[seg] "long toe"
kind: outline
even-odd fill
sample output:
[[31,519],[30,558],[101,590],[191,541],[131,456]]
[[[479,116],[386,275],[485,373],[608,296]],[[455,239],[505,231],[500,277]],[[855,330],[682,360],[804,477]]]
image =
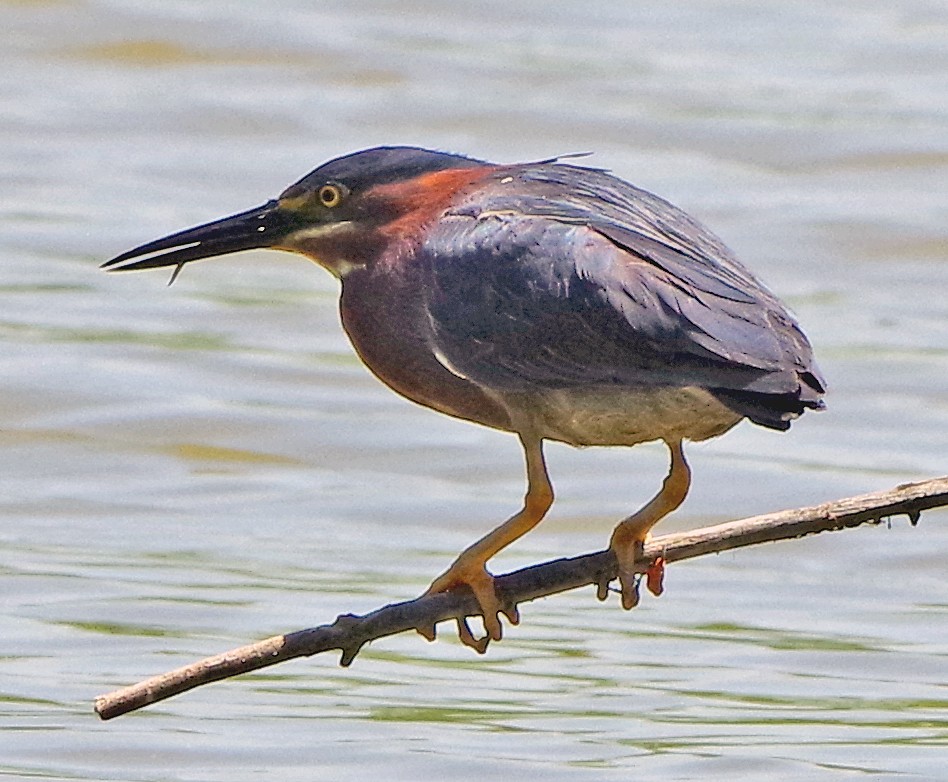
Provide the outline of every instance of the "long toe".
[[628,610],[638,605],[640,597],[639,589],[641,578],[641,567],[643,544],[641,540],[636,540],[627,545],[617,546],[613,538],[612,549],[617,561],[617,569],[620,588],[622,608]]
[[[506,611],[497,595],[493,577],[482,564],[458,560],[447,571],[434,580],[424,594],[428,595],[442,592],[466,585],[473,593],[482,613],[484,627],[487,634],[486,639],[497,641],[502,639],[502,627],[499,614],[504,612],[515,625],[518,620],[516,609]],[[468,643],[462,631],[460,640],[473,648],[479,648]]]
[[640,601],[640,577],[637,573],[620,570],[619,576],[621,603],[623,609],[630,610],[638,605]]

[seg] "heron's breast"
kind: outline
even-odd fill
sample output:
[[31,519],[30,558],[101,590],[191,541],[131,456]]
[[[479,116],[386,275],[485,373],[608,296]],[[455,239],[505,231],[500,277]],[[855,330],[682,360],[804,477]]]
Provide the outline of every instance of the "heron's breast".
[[340,307],[342,324],[356,351],[363,362],[379,379],[393,390],[412,401],[443,413],[498,429],[510,430],[507,410],[499,401],[475,384],[452,372],[438,359],[431,346],[430,321],[421,303],[416,282],[408,277],[370,278],[368,274],[360,271],[344,279]]

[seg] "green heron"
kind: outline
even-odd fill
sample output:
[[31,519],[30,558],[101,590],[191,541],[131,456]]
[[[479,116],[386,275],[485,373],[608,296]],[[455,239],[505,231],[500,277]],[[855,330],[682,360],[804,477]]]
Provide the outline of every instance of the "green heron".
[[[618,523],[609,543],[617,559],[623,607],[637,603],[637,563],[650,528],[684,501],[691,478],[682,443],[722,435],[743,419],[781,431],[806,410],[823,408],[824,382],[804,333],[785,308],[712,233],[675,206],[602,170],[551,160],[509,166],[412,147],[379,147],[328,161],[262,206],[141,245],[103,264],[112,271],[174,266],[174,276],[187,262],[255,248],[271,248],[304,254],[341,280],[341,322],[360,358],[380,380],[402,396],[443,413],[518,435],[526,461],[527,489],[522,509],[467,549],[431,585],[426,594],[468,585],[479,602],[488,639],[501,639],[501,612],[516,624],[516,608],[501,604],[486,564],[494,555],[537,525],[552,505],[554,494],[544,461],[544,439],[580,446],[632,445],[663,440],[672,454],[669,472],[658,494],[639,511]],[[477,645],[466,625],[458,625],[465,643]]]

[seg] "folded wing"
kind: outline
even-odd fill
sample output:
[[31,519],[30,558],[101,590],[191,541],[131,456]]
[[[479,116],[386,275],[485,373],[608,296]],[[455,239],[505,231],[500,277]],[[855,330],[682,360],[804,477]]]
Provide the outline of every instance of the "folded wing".
[[783,429],[804,409],[820,407],[824,386],[807,339],[781,303],[710,232],[672,205],[604,173],[562,165],[541,165],[518,170],[516,195],[507,196],[502,181],[442,218],[417,253],[425,268],[427,305],[432,328],[433,347],[451,369],[478,384],[510,391],[590,385],[663,386],[701,386],[732,408],[764,426]]

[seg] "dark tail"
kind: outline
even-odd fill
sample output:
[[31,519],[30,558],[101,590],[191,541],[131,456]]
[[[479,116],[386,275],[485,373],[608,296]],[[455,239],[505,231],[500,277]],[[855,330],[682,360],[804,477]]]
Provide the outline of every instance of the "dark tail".
[[807,409],[820,410],[826,408],[821,396],[825,393],[825,384],[821,377],[811,372],[807,371],[799,374],[800,384],[795,392],[779,394],[729,389],[710,389],[716,398],[733,410],[760,425],[777,430],[788,430],[793,420],[803,414]]

